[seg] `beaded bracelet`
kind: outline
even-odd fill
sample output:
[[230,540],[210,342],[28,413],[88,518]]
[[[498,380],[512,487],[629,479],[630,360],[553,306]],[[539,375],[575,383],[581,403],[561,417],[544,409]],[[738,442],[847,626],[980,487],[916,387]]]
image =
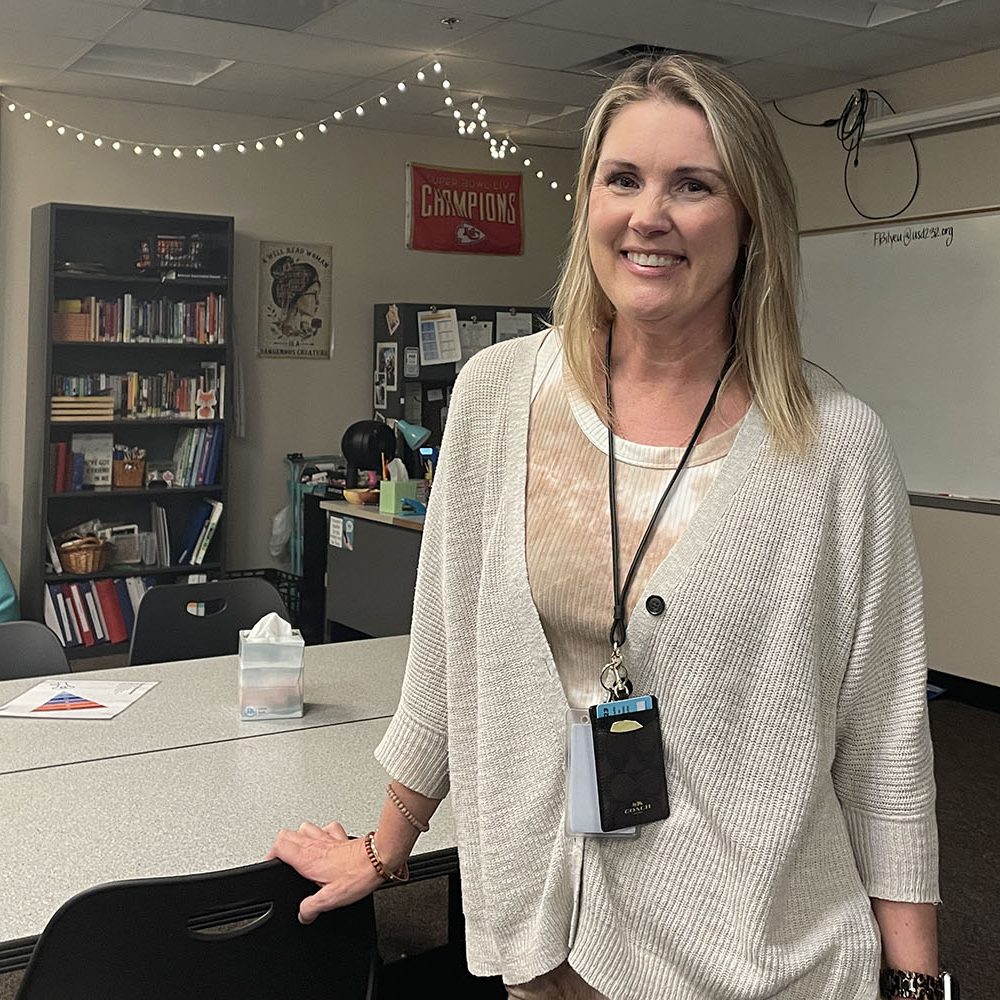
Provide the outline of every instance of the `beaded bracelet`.
[[405,861],[400,869],[396,872],[389,871],[380,857],[374,844],[375,831],[371,831],[364,838],[364,845],[367,856],[370,862],[382,879],[387,882],[407,882],[410,876],[407,863]]
[[396,806],[409,823],[421,833],[426,833],[429,829],[429,824],[418,819],[405,804],[392,787],[391,782],[386,789],[389,798]]

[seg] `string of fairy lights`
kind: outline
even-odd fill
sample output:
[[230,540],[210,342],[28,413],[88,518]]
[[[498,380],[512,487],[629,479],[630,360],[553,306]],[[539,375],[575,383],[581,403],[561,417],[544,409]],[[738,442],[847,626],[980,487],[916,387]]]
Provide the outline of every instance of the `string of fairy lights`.
[[[413,81],[402,80],[354,105],[333,111],[326,117],[278,131],[247,138],[219,140],[205,143],[167,143],[144,139],[128,139],[74,125],[46,114],[16,99],[0,90],[0,98],[8,113],[20,116],[25,123],[41,122],[59,136],[70,136],[94,149],[115,152],[129,150],[136,158],[150,155],[156,159],[171,157],[178,160],[190,155],[199,160],[232,151],[242,156],[252,150],[262,152],[304,142],[310,133],[328,134],[334,127],[364,118],[370,112],[388,108],[391,102],[407,92]],[[489,144],[491,158],[502,160],[517,153],[518,149],[508,134],[500,139],[490,131],[485,104],[481,97],[471,103],[471,113],[464,113],[456,104],[450,92],[452,86],[441,60],[435,59],[417,70],[414,77],[418,86],[439,85],[444,92],[444,106],[451,108],[459,136],[470,138],[477,136]],[[523,156],[523,165],[527,168],[535,166],[534,175],[554,192],[560,190],[558,181],[547,176],[528,156]],[[572,194],[564,193],[564,201],[572,202]]]

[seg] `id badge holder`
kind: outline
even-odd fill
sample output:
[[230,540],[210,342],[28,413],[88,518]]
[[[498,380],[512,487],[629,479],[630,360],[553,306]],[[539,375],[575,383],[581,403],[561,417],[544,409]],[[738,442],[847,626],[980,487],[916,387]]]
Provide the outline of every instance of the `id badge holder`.
[[567,710],[566,721],[567,743],[567,804],[565,816],[565,832],[568,837],[602,837],[612,839],[628,839],[638,837],[638,826],[627,826],[611,831],[606,831],[602,828],[598,792],[598,787],[590,709],[571,709]]
[[604,702],[589,709],[596,781],[596,794],[601,830],[609,832],[666,819],[670,814],[666,782],[666,773],[657,700],[652,694]]

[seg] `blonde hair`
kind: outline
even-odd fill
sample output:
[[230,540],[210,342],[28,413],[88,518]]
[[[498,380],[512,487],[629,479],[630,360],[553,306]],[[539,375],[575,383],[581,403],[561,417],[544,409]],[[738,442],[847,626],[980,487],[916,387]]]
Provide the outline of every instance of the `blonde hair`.
[[749,221],[748,241],[737,268],[735,291],[731,311],[736,357],[725,382],[743,376],[777,446],[787,452],[802,453],[815,432],[815,416],[812,398],[802,372],[797,306],[800,270],[797,217],[794,187],[771,124],[751,94],[710,63],[690,56],[673,55],[638,61],[622,73],[603,94],[591,113],[584,131],[569,246],[553,304],[554,325],[561,329],[567,368],[597,412],[610,420],[603,384],[595,382],[595,373],[604,371],[603,338],[596,335],[607,329],[615,310],[596,278],[588,250],[588,199],[603,141],[614,118],[629,103],[651,100],[678,102],[699,109],[704,115],[729,182]]

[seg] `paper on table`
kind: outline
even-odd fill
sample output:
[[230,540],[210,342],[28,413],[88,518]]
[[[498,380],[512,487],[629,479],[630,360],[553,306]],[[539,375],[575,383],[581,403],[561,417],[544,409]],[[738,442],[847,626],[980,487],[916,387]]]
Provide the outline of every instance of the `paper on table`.
[[42,681],[0,708],[0,716],[35,718],[91,719],[112,719],[158,683],[154,681],[141,682],[51,679]]

